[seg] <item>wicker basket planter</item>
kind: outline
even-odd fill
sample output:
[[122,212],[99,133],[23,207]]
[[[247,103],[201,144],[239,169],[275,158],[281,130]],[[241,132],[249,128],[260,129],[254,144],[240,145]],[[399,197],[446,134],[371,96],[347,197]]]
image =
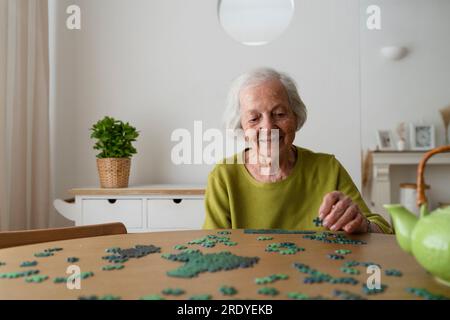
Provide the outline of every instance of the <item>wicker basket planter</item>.
[[131,162],[131,158],[103,158],[101,159],[97,158],[97,166],[99,174],[101,188],[127,188],[128,186],[130,172]]

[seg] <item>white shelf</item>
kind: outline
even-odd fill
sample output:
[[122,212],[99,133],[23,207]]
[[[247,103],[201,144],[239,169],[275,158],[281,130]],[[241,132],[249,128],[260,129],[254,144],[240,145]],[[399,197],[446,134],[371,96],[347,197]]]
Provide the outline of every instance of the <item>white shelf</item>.
[[[389,222],[390,218],[383,206],[385,204],[391,204],[392,202],[391,196],[392,176],[392,166],[409,166],[413,165],[418,166],[423,156],[426,152],[409,151],[401,152],[375,151],[373,154],[373,170],[372,193],[371,197],[373,206],[373,211],[383,215]],[[427,161],[427,166],[450,165],[450,153],[441,153],[434,156]]]

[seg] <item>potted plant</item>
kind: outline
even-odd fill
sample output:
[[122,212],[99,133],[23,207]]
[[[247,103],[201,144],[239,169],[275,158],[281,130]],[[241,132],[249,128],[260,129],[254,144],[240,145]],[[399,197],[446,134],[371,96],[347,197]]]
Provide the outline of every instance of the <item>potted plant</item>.
[[96,123],[90,130],[92,131],[91,138],[97,139],[93,149],[102,151],[97,156],[97,166],[99,174],[100,182],[102,188],[124,188],[128,187],[128,183],[131,164],[131,157],[137,153],[131,142],[135,142],[140,133],[131,125],[107,116]]

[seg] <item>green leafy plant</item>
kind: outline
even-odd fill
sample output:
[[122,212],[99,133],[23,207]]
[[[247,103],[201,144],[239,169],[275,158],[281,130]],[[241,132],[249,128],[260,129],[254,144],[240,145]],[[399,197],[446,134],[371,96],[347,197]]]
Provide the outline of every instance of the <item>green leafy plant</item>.
[[132,142],[136,141],[137,137],[139,136],[139,132],[133,127],[128,124],[130,123],[125,123],[119,120],[115,120],[114,118],[106,116],[106,117],[94,124],[90,130],[92,131],[91,138],[98,140],[94,146],[94,150],[102,150],[97,156],[97,158],[131,158],[133,154],[137,153],[136,149],[133,147]]

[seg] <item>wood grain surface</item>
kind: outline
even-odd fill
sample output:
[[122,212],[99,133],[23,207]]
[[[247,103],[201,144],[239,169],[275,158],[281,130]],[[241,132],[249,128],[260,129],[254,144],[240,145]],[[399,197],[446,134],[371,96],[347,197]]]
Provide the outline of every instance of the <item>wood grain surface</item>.
[[[48,275],[49,279],[41,283],[27,283],[24,278],[10,279],[0,279],[0,299],[77,299],[81,296],[96,295],[115,295],[125,299],[138,299],[144,295],[158,294],[162,296],[161,291],[166,288],[181,288],[187,292],[179,297],[168,296],[167,299],[188,299],[191,295],[204,294],[211,294],[214,299],[228,299],[217,290],[223,285],[235,286],[239,293],[231,298],[246,299],[287,299],[287,292],[298,292],[314,296],[320,295],[326,298],[333,298],[333,289],[347,290],[370,299],[418,299],[406,291],[406,287],[424,288],[435,294],[441,294],[450,297],[450,289],[439,284],[424,270],[418,264],[413,257],[401,251],[397,244],[394,236],[377,234],[359,235],[350,237],[367,241],[367,245],[349,245],[329,244],[303,238],[303,235],[289,234],[274,234],[271,241],[257,241],[258,234],[246,234],[241,230],[231,230],[230,241],[239,242],[237,246],[229,247],[219,243],[213,248],[204,248],[198,245],[188,245],[187,242],[212,234],[217,235],[217,231],[200,230],[119,235],[61,241],[4,249],[0,250],[0,259],[5,265],[0,266],[0,273],[23,271],[29,269],[39,269],[41,275]],[[161,257],[161,253],[180,253],[172,247],[181,243],[193,249],[199,249],[204,253],[230,251],[234,254],[247,257],[260,257],[259,263],[250,268],[199,274],[196,278],[189,279],[170,277],[165,272],[181,267],[182,263],[166,260]],[[299,262],[337,277],[349,276],[339,270],[343,263],[350,260],[379,263],[382,268],[381,281],[388,286],[385,293],[367,296],[362,291],[362,285],[369,278],[365,267],[354,267],[361,271],[360,275],[353,276],[361,282],[357,285],[341,284],[303,284],[304,275],[293,267],[293,262]],[[140,244],[161,246],[161,252],[125,262],[123,270],[103,271],[101,267],[109,263],[100,258],[106,254],[105,249],[113,247],[130,248]],[[54,278],[67,276],[68,257],[77,257],[81,260],[75,264],[80,267],[82,272],[94,272],[94,277],[82,280],[80,290],[68,290],[65,283],[59,284],[52,283]],[[267,286],[277,288],[281,293],[274,297],[263,296],[257,293],[258,289],[263,286],[255,284],[255,278],[268,276],[276,273],[284,273],[290,276],[288,280],[281,280]],[[282,255],[278,253],[265,251],[267,244],[275,242],[293,242],[307,250],[291,255]],[[331,260],[326,256],[338,249],[349,249],[353,252],[346,256],[344,260]],[[42,258],[35,258],[33,254],[54,247],[62,247],[63,251],[55,252],[54,256]],[[396,268],[403,273],[403,277],[389,277],[384,275],[384,269]],[[38,260],[37,267],[20,268],[21,262]]]

